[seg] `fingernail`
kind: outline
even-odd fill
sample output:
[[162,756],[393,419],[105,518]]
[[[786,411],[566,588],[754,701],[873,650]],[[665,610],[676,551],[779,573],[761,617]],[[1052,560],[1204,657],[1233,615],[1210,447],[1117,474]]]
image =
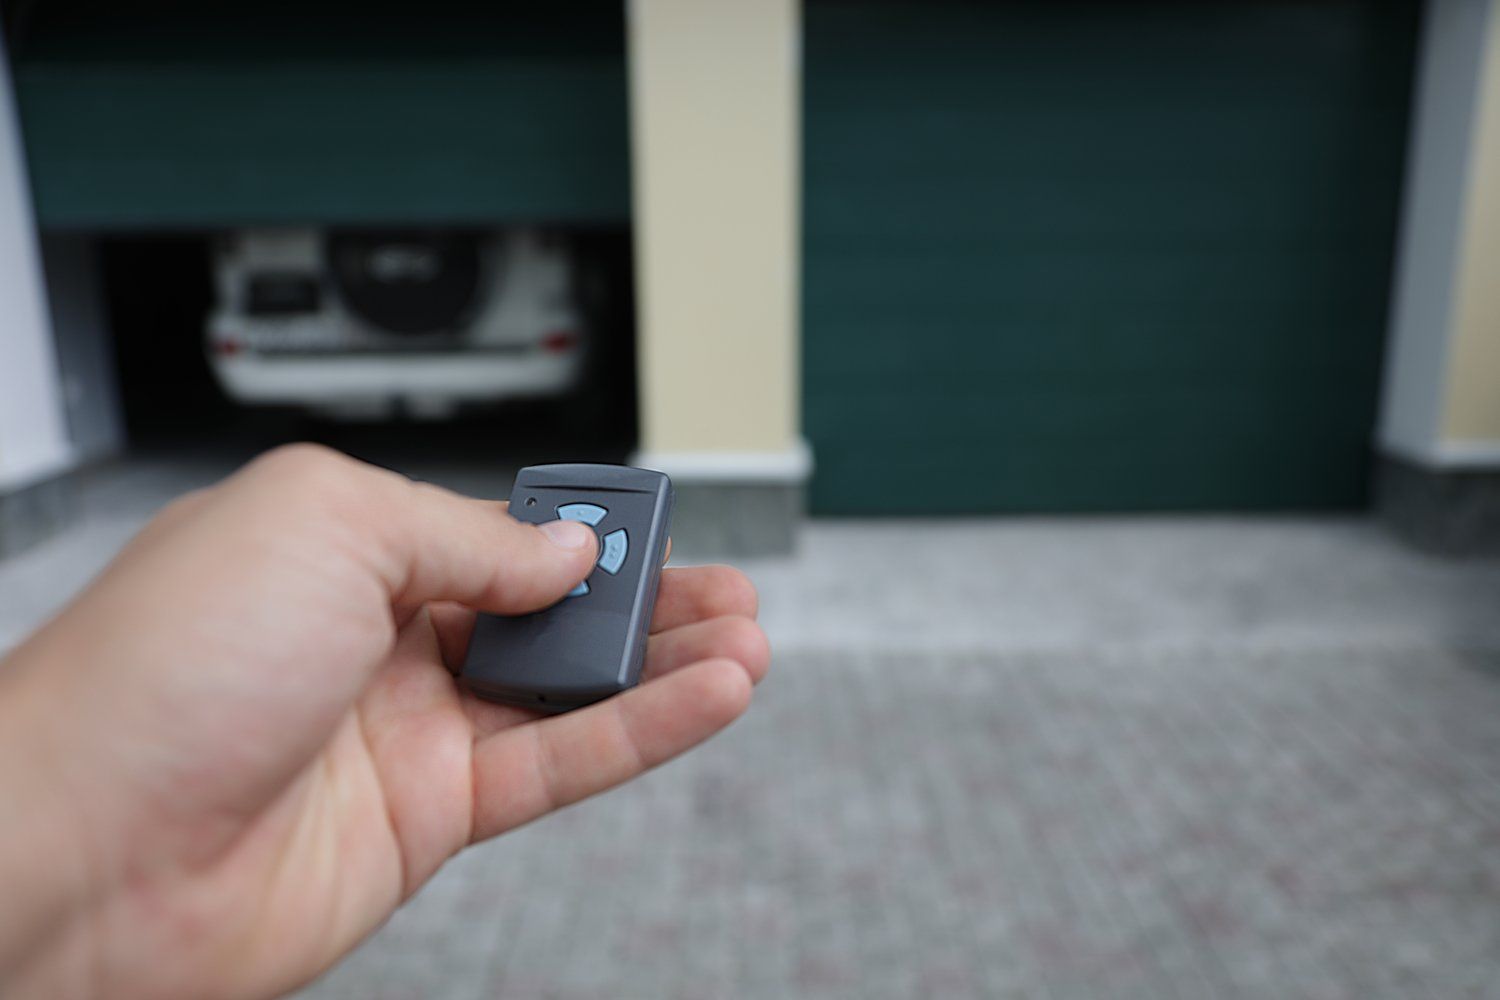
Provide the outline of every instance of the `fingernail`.
[[594,542],[595,534],[592,529],[579,521],[557,520],[544,523],[539,526],[541,531],[553,544],[565,549],[575,549],[582,548]]

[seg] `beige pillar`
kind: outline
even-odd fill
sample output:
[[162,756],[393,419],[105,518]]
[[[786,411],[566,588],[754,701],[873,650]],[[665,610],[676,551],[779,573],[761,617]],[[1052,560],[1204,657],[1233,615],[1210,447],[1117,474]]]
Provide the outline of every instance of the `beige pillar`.
[[1468,181],[1467,204],[1454,291],[1455,310],[1440,437],[1448,453],[1500,467],[1500,10],[1490,2],[1483,40],[1483,51],[1473,115],[1473,140]]
[[629,21],[635,241],[639,307],[638,361],[641,393],[641,461],[675,474],[674,478],[800,478],[806,471],[805,451],[800,441],[798,364],[800,9],[795,0],[630,0]]
[[802,511],[802,488],[812,461],[799,433],[799,235],[800,5],[795,0],[629,0],[629,36],[641,441],[634,463],[669,473],[678,489],[674,537],[685,556],[764,553],[790,550]]

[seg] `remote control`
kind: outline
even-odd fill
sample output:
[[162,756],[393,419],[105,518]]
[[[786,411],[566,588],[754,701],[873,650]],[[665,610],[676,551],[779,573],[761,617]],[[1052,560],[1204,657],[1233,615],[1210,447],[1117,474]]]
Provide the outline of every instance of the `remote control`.
[[509,513],[530,524],[569,518],[592,526],[601,541],[594,571],[559,603],[542,611],[515,617],[479,614],[460,677],[469,689],[484,698],[556,713],[580,707],[633,687],[639,681],[668,535],[673,493],[670,478],[659,472],[615,465],[559,464],[523,468],[515,480]]

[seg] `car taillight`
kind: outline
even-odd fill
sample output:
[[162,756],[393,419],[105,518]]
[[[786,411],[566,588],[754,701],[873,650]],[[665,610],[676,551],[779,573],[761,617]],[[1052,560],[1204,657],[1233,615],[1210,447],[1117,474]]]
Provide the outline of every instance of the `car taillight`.
[[541,345],[544,350],[550,353],[562,353],[572,350],[577,346],[579,339],[578,335],[575,331],[567,330],[557,330],[547,334],[542,338]]

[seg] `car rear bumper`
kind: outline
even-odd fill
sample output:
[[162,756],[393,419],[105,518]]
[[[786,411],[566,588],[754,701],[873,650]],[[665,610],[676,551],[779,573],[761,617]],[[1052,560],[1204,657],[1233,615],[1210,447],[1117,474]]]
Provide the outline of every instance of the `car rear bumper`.
[[210,356],[210,364],[225,391],[236,401],[253,404],[323,406],[407,400],[442,401],[451,403],[499,401],[503,399],[551,395],[565,392],[577,383],[581,366],[580,353],[553,354],[530,351],[511,353],[462,352],[367,355],[338,354],[298,356],[294,354]]

